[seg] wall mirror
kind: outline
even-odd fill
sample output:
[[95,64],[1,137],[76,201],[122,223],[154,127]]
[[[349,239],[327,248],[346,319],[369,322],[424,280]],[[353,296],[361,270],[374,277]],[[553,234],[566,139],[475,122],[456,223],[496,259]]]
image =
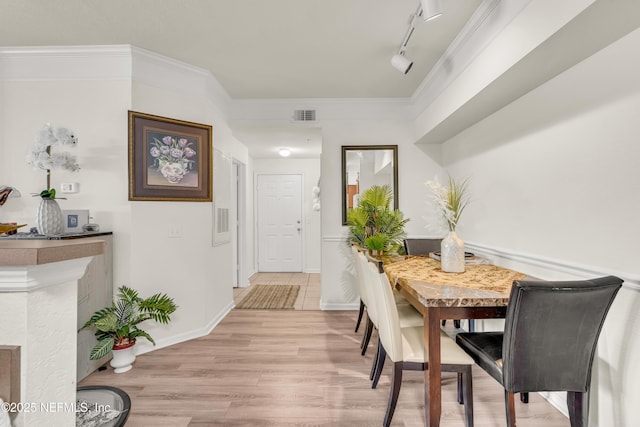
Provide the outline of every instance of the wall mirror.
[[397,145],[365,145],[361,146],[342,146],[342,224],[347,226],[347,212],[357,206],[359,194],[374,185],[389,185],[393,192],[393,208],[398,209],[398,198]]

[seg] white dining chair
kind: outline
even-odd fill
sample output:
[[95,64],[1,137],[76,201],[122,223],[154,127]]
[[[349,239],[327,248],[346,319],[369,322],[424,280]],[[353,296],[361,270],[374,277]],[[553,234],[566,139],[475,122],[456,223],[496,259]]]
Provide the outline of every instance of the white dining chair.
[[[423,332],[423,326],[401,327],[400,320],[391,285],[385,273],[379,273],[376,265],[369,263],[366,270],[372,290],[369,300],[369,305],[376,304],[377,326],[381,352],[378,357],[378,366],[373,386],[376,386],[387,355],[393,363],[390,393],[386,412],[383,424],[386,427],[390,425],[396,407],[402,380],[402,374],[404,370],[423,370],[428,369],[428,363],[425,359]],[[458,378],[462,386],[463,402],[465,406],[465,427],[473,427],[473,412],[472,367],[475,361],[459,347],[459,346],[441,330],[440,338],[441,342],[441,362],[442,372],[458,372]]]

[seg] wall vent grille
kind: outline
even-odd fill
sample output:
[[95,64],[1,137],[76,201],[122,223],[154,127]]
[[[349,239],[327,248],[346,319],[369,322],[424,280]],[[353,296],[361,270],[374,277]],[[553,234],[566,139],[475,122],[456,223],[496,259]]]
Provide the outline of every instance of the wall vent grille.
[[224,233],[229,232],[229,208],[217,208],[218,215],[217,216],[216,233]]
[[294,111],[294,121],[299,122],[308,122],[315,121],[316,119],[316,110],[310,109],[297,109],[295,110]]

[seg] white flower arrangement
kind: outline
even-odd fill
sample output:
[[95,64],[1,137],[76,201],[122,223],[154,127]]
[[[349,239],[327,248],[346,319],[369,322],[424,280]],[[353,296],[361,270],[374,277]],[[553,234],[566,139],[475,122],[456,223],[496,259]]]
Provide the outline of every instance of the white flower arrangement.
[[437,178],[426,182],[425,185],[431,190],[434,202],[448,225],[449,231],[455,231],[461,215],[470,200],[468,194],[468,178],[460,182],[455,180],[449,176],[448,183],[446,187],[441,184]]
[[74,155],[66,151],[52,153],[51,148],[57,146],[69,146],[76,147],[78,140],[71,130],[61,127],[54,127],[47,123],[41,129],[36,136],[32,150],[28,153],[26,158],[27,164],[31,165],[35,169],[47,170],[47,186],[46,190],[50,190],[50,171],[53,169],[62,169],[75,172],[81,170]]

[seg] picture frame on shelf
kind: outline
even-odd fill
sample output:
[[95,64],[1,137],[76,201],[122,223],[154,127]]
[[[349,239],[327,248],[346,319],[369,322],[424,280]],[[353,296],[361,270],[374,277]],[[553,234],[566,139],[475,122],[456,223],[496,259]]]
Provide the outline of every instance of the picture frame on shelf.
[[63,233],[83,233],[83,226],[89,223],[89,212],[88,208],[83,210],[62,210],[63,218]]
[[172,201],[211,202],[213,181],[212,150],[212,126],[132,111],[129,112],[129,201]]

